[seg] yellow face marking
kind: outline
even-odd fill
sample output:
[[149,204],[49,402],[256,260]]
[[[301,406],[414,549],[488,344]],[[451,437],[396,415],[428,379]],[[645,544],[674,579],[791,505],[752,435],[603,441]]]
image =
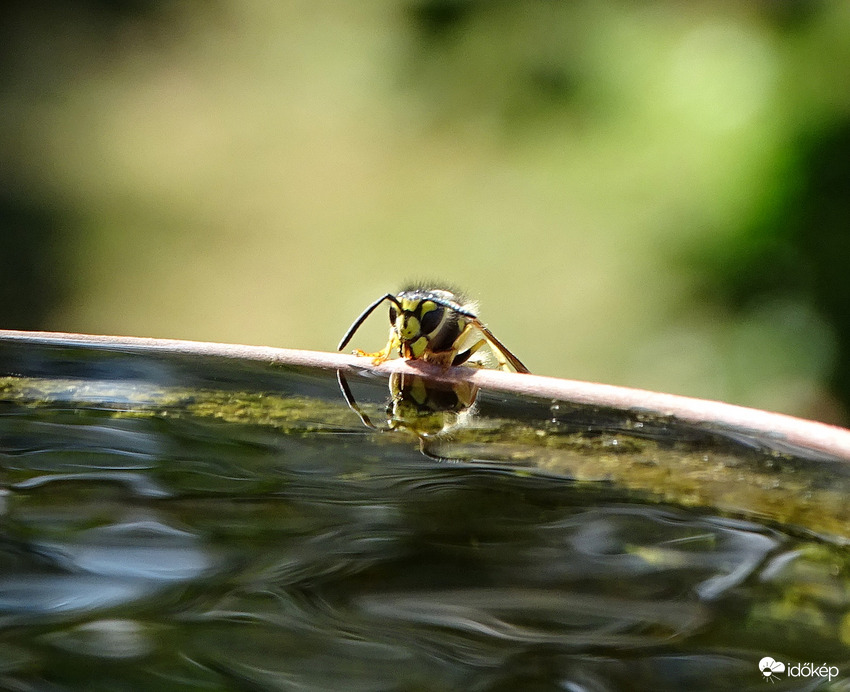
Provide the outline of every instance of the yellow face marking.
[[420,331],[420,323],[417,318],[409,315],[405,315],[404,313],[414,312],[421,301],[406,298],[401,300],[402,313],[399,316],[396,323],[396,328],[400,337],[406,341],[413,339]]
[[419,358],[423,355],[427,348],[428,342],[427,338],[423,336],[413,342],[409,346],[410,350],[414,358]]
[[413,316],[402,317],[400,328],[398,328],[399,334],[404,340],[410,340],[420,332],[420,322]]

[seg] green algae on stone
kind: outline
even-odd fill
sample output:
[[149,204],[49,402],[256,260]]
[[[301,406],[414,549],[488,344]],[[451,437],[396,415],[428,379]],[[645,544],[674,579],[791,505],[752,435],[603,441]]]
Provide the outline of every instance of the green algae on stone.
[[[850,541],[850,482],[846,474],[834,475],[835,464],[804,462],[768,449],[737,448],[710,435],[675,438],[677,421],[640,415],[640,420],[619,413],[618,430],[574,430],[539,419],[482,416],[474,412],[465,422],[443,435],[430,436],[429,443],[445,458],[503,464],[513,468],[548,473],[585,483],[606,483],[647,501],[674,503],[686,507],[705,507],[734,516],[766,520]],[[68,406],[95,407],[115,417],[182,417],[264,427],[291,436],[357,430],[386,451],[410,446],[418,436],[406,430],[371,432],[363,428],[341,398],[337,399],[233,389],[167,387],[142,381],[0,377],[0,399],[29,407]],[[671,430],[671,439],[657,440],[647,434],[646,429]],[[375,411],[383,411],[383,405],[374,404]]]

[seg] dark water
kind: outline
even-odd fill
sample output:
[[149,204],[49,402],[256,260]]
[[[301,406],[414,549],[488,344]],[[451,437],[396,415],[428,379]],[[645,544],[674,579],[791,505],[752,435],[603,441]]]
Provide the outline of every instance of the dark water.
[[[12,690],[731,690],[848,689],[850,629],[845,466],[729,431],[703,430],[603,411],[479,392],[472,412],[441,414],[446,432],[420,409],[387,410],[388,382],[349,374],[347,387],[372,431],[346,403],[334,373],[197,358],[0,343],[0,670],[0,688]],[[786,671],[767,678],[758,668],[766,655],[786,664]],[[793,664],[830,668],[825,679]]]

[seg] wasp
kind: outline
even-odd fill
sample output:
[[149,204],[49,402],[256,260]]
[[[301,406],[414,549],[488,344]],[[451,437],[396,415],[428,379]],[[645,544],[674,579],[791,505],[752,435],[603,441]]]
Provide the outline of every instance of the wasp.
[[356,350],[356,355],[372,357],[374,364],[383,363],[396,350],[400,357],[410,360],[421,360],[447,368],[465,363],[482,348],[486,347],[495,358],[500,369],[522,373],[529,373],[525,365],[502,344],[479,319],[475,303],[469,302],[456,291],[433,287],[411,286],[394,295],[388,293],[370,304],[350,327],[338,346],[338,350],[343,350],[358,329],[374,310],[386,301],[390,304],[389,310],[390,330],[387,345],[380,351],[373,353]]

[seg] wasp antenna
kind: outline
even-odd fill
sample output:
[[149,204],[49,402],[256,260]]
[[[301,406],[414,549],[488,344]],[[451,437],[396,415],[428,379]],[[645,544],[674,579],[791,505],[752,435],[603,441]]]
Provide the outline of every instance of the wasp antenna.
[[369,305],[350,327],[346,333],[338,346],[338,351],[342,351],[349,342],[357,330],[373,311],[383,302],[388,300],[394,303],[401,311],[401,305],[395,296],[388,293]]

